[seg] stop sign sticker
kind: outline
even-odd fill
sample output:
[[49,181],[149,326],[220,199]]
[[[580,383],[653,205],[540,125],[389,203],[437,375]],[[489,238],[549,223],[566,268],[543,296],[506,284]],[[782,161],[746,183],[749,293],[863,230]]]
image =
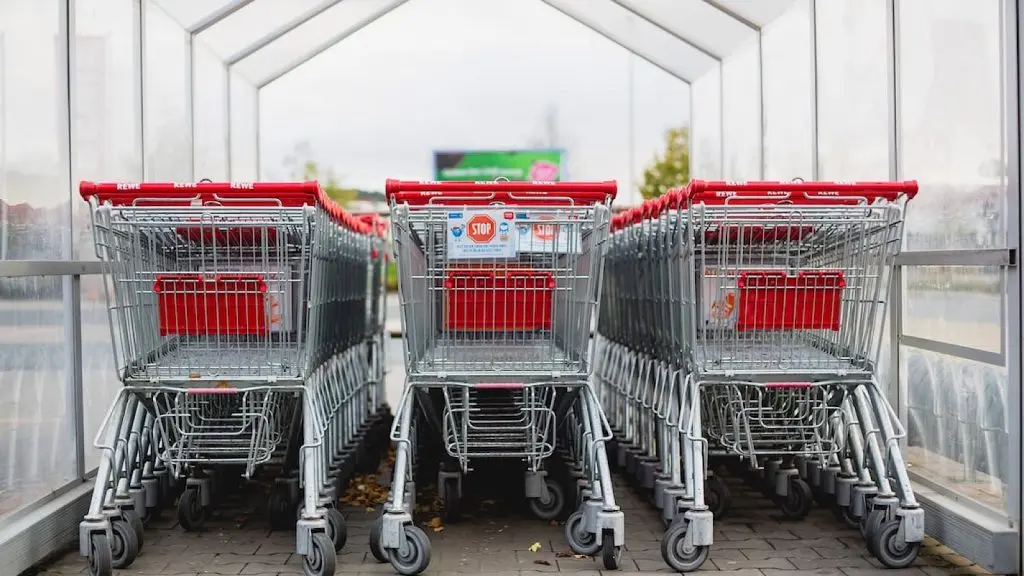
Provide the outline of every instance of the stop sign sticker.
[[517,254],[516,238],[512,235],[514,212],[491,209],[474,209],[469,211],[452,211],[447,213],[447,254],[449,259],[494,258],[511,258]]
[[471,217],[467,223],[467,237],[472,241],[478,244],[486,244],[491,242],[496,235],[497,224],[490,215],[484,214],[478,214]]

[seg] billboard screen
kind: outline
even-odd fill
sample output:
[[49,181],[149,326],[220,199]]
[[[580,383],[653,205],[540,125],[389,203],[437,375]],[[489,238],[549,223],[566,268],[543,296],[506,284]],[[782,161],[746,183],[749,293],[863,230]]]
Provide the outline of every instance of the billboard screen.
[[559,181],[564,177],[563,170],[564,150],[511,150],[509,151],[439,151],[434,153],[434,180],[441,181],[466,180],[473,181],[493,180],[499,178],[505,178],[511,181]]

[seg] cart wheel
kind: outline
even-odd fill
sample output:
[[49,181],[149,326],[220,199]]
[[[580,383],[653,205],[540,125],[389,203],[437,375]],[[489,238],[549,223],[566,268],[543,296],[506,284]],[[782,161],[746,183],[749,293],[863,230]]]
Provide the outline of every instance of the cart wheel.
[[900,569],[908,567],[913,563],[918,555],[921,546],[921,542],[905,542],[899,541],[898,532],[901,520],[897,518],[883,523],[873,535],[873,553],[878,560],[888,568],[893,569]]
[[140,515],[135,509],[126,509],[121,511],[121,515],[130,526],[132,527],[135,532],[140,550],[144,544],[144,524]]
[[303,568],[303,574],[306,576],[331,576],[335,575],[337,557],[333,543],[328,535],[322,532],[317,532],[312,534],[311,548],[308,554],[304,555]]
[[112,576],[113,572],[113,562],[111,545],[105,533],[95,533],[90,535],[90,544],[88,560],[90,576]]
[[852,515],[852,506],[841,506],[837,504],[833,504],[832,506],[835,516],[849,527],[852,528],[860,528],[860,520]]
[[731,492],[729,488],[722,479],[716,476],[712,476],[705,481],[705,502],[716,520],[721,518],[728,512],[731,507]]
[[877,536],[886,520],[886,510],[872,509],[868,513],[862,520],[862,533],[865,539],[867,549],[874,555],[878,555],[875,547],[877,540]]
[[187,531],[193,531],[198,530],[208,517],[208,508],[201,506],[198,489],[193,488],[185,490],[180,496],[177,509],[177,519],[182,528]]
[[117,569],[121,569],[126,568],[134,562],[138,555],[140,550],[140,546],[134,530],[130,523],[123,519],[116,519],[111,521],[111,532],[113,537],[110,546],[112,561],[112,566]]
[[325,516],[327,523],[327,533],[333,543],[335,552],[340,552],[344,547],[347,542],[347,523],[343,514],[335,508],[326,508]]
[[389,561],[386,553],[380,545],[380,541],[383,519],[379,516],[373,523],[369,532],[369,546],[372,556],[380,563],[386,563]]
[[803,480],[799,478],[790,479],[788,495],[784,497],[776,496],[776,502],[785,516],[790,519],[801,520],[807,517],[811,510],[813,503],[813,497],[811,493],[809,485]]
[[395,572],[403,576],[416,576],[425,570],[428,566],[430,561],[431,545],[427,535],[418,527],[410,524],[405,526],[405,545],[398,549],[388,549],[387,554]]
[[709,557],[709,546],[686,546],[685,538],[689,523],[685,521],[677,521],[665,533],[661,542],[661,551],[663,559],[674,571],[681,573],[685,573],[698,570]]
[[453,479],[447,480],[443,483],[442,492],[442,518],[445,523],[453,523],[459,520],[461,505],[460,496],[458,490],[458,482]]
[[277,488],[272,491],[269,497],[268,504],[268,516],[271,528],[274,530],[287,530],[294,522],[293,514],[295,506],[292,501],[287,489]]
[[545,478],[549,496],[545,503],[538,498],[532,498],[529,502],[529,507],[532,513],[540,519],[549,521],[558,518],[562,513],[565,507],[565,499],[564,492],[560,485],[555,481],[549,478]]
[[582,510],[577,510],[570,515],[566,521],[564,528],[566,539],[573,552],[581,555],[592,556],[596,554],[600,547],[596,542],[596,538],[594,534],[587,531],[584,526],[584,516]]
[[812,487],[812,492],[814,497],[815,503],[824,508],[830,507],[834,502],[833,496],[828,493],[822,488],[820,487]]
[[622,554],[622,546],[614,546],[614,532],[609,529],[604,529],[602,536],[602,546],[601,555],[604,568],[608,570],[618,570]]

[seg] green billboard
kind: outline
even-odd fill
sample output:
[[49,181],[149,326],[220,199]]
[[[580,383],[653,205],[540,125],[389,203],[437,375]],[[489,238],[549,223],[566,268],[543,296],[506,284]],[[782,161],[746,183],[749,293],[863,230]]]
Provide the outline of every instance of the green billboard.
[[503,178],[512,181],[560,181],[563,177],[563,162],[564,152],[560,150],[514,150],[510,151],[439,151],[434,153],[434,164],[435,168],[434,181],[482,181]]

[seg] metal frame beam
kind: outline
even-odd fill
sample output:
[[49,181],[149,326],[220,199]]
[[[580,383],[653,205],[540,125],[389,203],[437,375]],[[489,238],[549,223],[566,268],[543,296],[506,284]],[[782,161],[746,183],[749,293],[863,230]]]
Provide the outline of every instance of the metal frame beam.
[[256,0],[236,0],[211,13],[199,21],[186,29],[186,32],[194,36],[200,34],[255,1]]
[[591,21],[570,8],[556,4],[554,0],[539,0],[558,12],[584,26],[664,72],[690,85],[696,79],[687,77],[677,71],[672,70],[670,66],[661,59],[637,48],[604,27]]
[[730,17],[751,29],[756,31],[760,31],[762,27],[721,3],[720,0],[704,0],[706,3],[725,15]]
[[251,43],[225,60],[225,64],[229,69],[242,60],[254,54],[300,26],[313,19],[344,0],[326,0],[262,37]]
[[686,44],[706,56],[719,62],[721,62],[725,55],[718,54],[709,48],[696,41],[685,37],[657,19],[651,16],[644,10],[628,4],[622,0],[611,0],[611,2],[630,12],[633,15],[668,34],[677,40]]
[[261,90],[268,85],[315,57],[345,40],[369,25],[386,16],[402,5],[406,4],[410,0],[392,0],[389,4],[361,20],[354,26],[345,30],[308,50],[305,54],[293,60],[256,85],[257,90]]

